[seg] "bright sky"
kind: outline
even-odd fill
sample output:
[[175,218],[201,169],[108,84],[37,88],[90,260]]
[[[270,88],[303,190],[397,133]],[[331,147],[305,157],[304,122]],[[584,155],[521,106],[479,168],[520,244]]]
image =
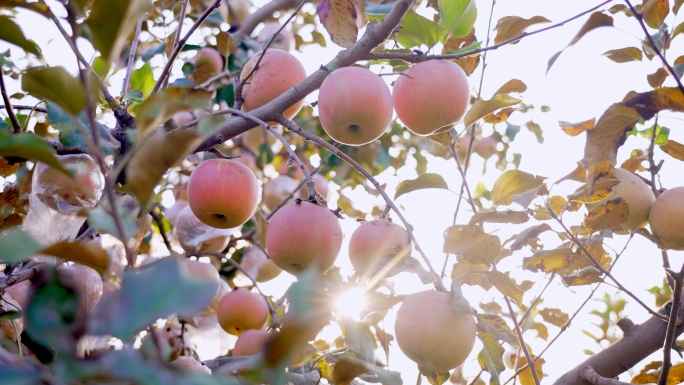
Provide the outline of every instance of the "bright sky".
[[[657,60],[617,64],[600,55],[607,50],[640,45],[642,33],[635,21],[622,15],[615,15],[617,28],[602,28],[591,32],[578,43],[564,52],[546,76],[547,60],[568,43],[585,21],[585,17],[559,28],[524,39],[518,45],[503,47],[488,53],[482,96],[487,98],[506,81],[515,78],[523,80],[529,88],[523,95],[524,102],[536,106],[535,112],[511,117],[511,123],[522,125],[531,119],[542,126],[545,140],[543,145],[538,144],[535,136],[523,127],[512,146],[512,151],[523,153],[520,170],[547,177],[549,184],[569,173],[583,156],[584,136],[569,137],[559,129],[558,120],[576,122],[600,116],[609,105],[620,100],[630,90],[641,92],[650,90],[645,77],[661,66]],[[437,270],[443,264],[442,233],[451,223],[457,195],[437,189],[410,193],[398,200],[416,231],[416,236]],[[614,276],[648,304],[653,304],[653,297],[644,290],[661,283],[663,275],[659,249],[637,235],[614,269]],[[586,358],[582,349],[600,349],[580,330],[591,329],[592,317],[581,315],[545,355],[544,373],[554,379]],[[514,15],[528,18],[539,14],[556,23],[594,6],[600,1],[561,2],[538,0],[499,0],[495,5],[492,28],[501,16]],[[31,13],[20,11],[20,19],[26,35],[40,44],[49,63],[74,68],[75,59],[52,24]],[[567,288],[555,280],[546,293],[543,306],[557,307],[571,315],[589,293],[589,287]],[[502,262],[501,270],[514,270],[516,278],[529,279],[539,283],[524,296],[528,304],[544,282],[542,275],[521,272],[522,258],[529,256],[529,250],[521,250]],[[328,48],[306,47],[299,55],[309,74],[330,60],[340,49],[329,42]],[[482,159],[475,156],[467,181],[472,188],[480,181],[490,189],[501,172],[494,169],[494,157],[487,164],[489,174],[481,175]],[[453,191],[459,191],[460,181],[454,162],[430,158],[428,172],[440,173]],[[397,348],[390,353],[389,368],[402,371],[404,383],[411,384],[416,380],[417,368]],[[682,181],[676,169],[681,167],[677,161],[657,150],[656,158],[666,160],[661,176],[665,187],[675,187]],[[410,157],[406,168],[399,170],[398,177],[387,171],[378,177],[381,183],[387,183],[389,195],[401,180],[416,178],[415,165]],[[664,112],[659,123],[672,129],[670,138],[683,142],[682,115]],[[479,302],[500,301],[502,297],[493,289],[486,293],[479,289],[466,288],[465,295],[475,308]],[[484,40],[491,1],[478,1],[477,37]],[[401,275],[396,288],[399,293],[409,293],[425,289],[415,278]],[[627,158],[631,148],[647,148],[646,139],[630,137],[619,153],[619,162]],[[487,225],[486,231],[495,232],[503,240],[525,228]],[[647,319],[649,315],[631,300],[625,312],[637,323]],[[378,200],[369,201],[366,194],[348,193],[361,210],[369,210]],[[289,279],[281,277],[274,282],[263,285],[263,291],[278,295]],[[473,375],[480,370],[475,357],[480,348],[477,344],[466,365],[465,375]],[[566,182],[552,189],[553,194],[566,195],[579,186],[573,182]],[[529,332],[526,336],[534,352],[538,352],[547,344],[535,339],[536,332]],[[344,244],[337,264],[347,273],[351,270]],[[683,51],[681,38],[671,46],[668,57],[672,60]],[[621,250],[628,236],[616,236],[606,244]],[[676,269],[682,262],[682,252],[670,252],[671,262]],[[352,220],[342,222],[348,240],[356,225]],[[113,93],[117,95],[123,74],[112,77]],[[466,223],[472,213],[462,208],[458,223]],[[473,88],[478,89],[481,67],[470,79]],[[547,248],[560,244],[557,237],[544,237]],[[0,42],[0,52],[10,48],[14,56],[20,50]],[[394,312],[390,312],[386,320],[387,329],[392,330]],[[91,57],[92,48],[81,44],[86,57]],[[671,26],[679,23],[671,14],[666,23]],[[617,290],[604,284],[602,289],[613,295]],[[582,314],[601,305],[590,302]],[[551,112],[540,113],[541,105],[551,106]],[[557,333],[557,328],[549,327],[551,337]],[[595,298],[603,297],[601,289]],[[10,93],[19,89],[12,85]],[[673,85],[670,78],[665,85]],[[662,359],[658,352],[654,359]],[[508,379],[510,372],[501,377]],[[308,101],[316,100],[313,94]]]

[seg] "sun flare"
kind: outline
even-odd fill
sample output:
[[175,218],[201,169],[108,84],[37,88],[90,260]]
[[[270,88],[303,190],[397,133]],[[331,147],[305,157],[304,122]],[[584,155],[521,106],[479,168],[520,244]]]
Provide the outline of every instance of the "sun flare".
[[360,288],[352,288],[339,296],[336,302],[336,307],[337,311],[341,316],[350,317],[357,319],[359,318],[361,312],[367,304],[365,298],[365,291]]

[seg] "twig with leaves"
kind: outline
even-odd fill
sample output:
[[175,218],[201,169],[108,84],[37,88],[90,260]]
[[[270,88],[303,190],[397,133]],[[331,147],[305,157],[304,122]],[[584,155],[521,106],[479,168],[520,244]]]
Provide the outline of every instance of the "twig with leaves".
[[129,91],[130,87],[130,79],[134,66],[137,48],[138,43],[142,27],[143,22],[143,18],[140,18],[138,21],[135,32],[134,38],[131,44],[130,51],[128,58],[127,68],[125,76],[122,84],[121,97],[123,99]]

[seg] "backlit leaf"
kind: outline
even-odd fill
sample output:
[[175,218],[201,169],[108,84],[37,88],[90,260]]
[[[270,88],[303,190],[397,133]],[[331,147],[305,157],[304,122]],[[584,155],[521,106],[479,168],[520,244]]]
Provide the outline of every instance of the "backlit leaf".
[[665,19],[669,12],[670,8],[669,4],[669,0],[646,0],[641,7],[640,11],[643,15],[643,19],[649,27],[654,29],[658,29]]
[[542,271],[548,273],[555,273],[567,268],[576,258],[580,258],[578,254],[574,252],[570,249],[565,247],[561,247],[553,250],[543,250],[535,253],[532,257],[524,258],[523,261],[523,269],[535,272]]
[[504,94],[508,94],[512,92],[522,93],[526,91],[527,87],[525,83],[520,80],[516,79],[511,79],[498,89],[494,94],[495,95]]
[[490,334],[498,341],[502,341],[514,346],[518,345],[518,340],[516,335],[501,316],[494,314],[476,314],[476,317],[479,331]]
[[537,237],[544,232],[548,231],[553,229],[547,224],[545,223],[539,225],[533,226],[524,230],[516,237],[515,241],[511,244],[510,249],[513,251],[520,250],[530,240]]
[[576,123],[572,123],[563,121],[558,122],[562,130],[567,134],[571,136],[576,136],[594,127],[597,119],[593,118],[588,120]]
[[441,385],[448,381],[450,377],[449,371],[443,372],[430,372],[426,369],[419,367],[420,373],[424,375],[428,381],[430,385]]
[[143,96],[143,98],[147,98],[150,94],[155,84],[154,75],[151,67],[149,63],[145,63],[142,67],[133,71],[130,78],[130,86],[132,90],[137,90],[141,92]]
[[439,24],[443,29],[443,34],[444,38],[454,37],[458,38],[466,36],[470,33],[473,28],[477,15],[476,2],[473,0],[438,0],[438,6],[440,15]]
[[494,96],[491,100],[477,100],[466,114],[463,120],[464,125],[468,126],[487,115],[500,109],[506,107],[508,107],[519,104],[521,100],[512,97],[506,94],[499,94]]
[[682,5],[683,3],[684,5],[684,0],[675,0],[674,3],[675,3],[673,7],[673,11],[676,15],[677,14],[679,10]]
[[412,11],[408,11],[402,21],[402,28],[396,35],[396,39],[404,48],[411,48],[423,46],[431,47],[441,40],[440,39],[442,32],[442,27],[438,24]]
[[628,47],[620,49],[606,51],[603,55],[615,62],[619,63],[623,63],[633,61],[641,61],[643,57],[642,51],[638,48],[634,47]]
[[151,4],[150,0],[118,0],[115,7],[109,0],[95,0],[91,9],[90,14],[86,21],[92,35],[93,46],[100,51],[108,63],[118,58],[129,36],[134,30],[138,20],[141,17],[151,8]]
[[645,120],[651,119],[657,112],[664,110],[669,110],[675,112],[684,112],[684,94],[676,87],[666,87],[647,92],[637,94],[624,102],[624,105],[635,108]]
[[545,308],[539,310],[539,313],[545,321],[555,326],[560,327],[566,324],[569,320],[569,316],[561,310],[556,308]]
[[591,195],[593,191],[593,184],[600,177],[609,174],[612,170],[616,162],[618,148],[624,143],[626,132],[633,128],[640,118],[639,114],[636,110],[621,103],[617,103],[610,106],[599,119],[595,127],[587,132],[587,138],[585,148],[584,159],[580,162],[586,171],[585,179],[586,183],[585,195]]
[[469,272],[476,271],[489,271],[489,265],[485,263],[473,263],[467,259],[463,258],[458,260],[454,265],[452,270],[451,277],[452,279],[458,278],[462,284],[467,284],[472,286],[481,284],[484,277],[479,274],[472,274]]
[[613,19],[612,17],[601,12],[593,12],[585,24],[581,28],[569,44],[562,50],[553,55],[548,62],[547,69],[547,73],[564,50],[571,46],[575,44],[583,37],[589,32],[597,28],[602,27],[613,27]]
[[505,370],[505,366],[503,362],[503,355],[505,350],[501,344],[492,334],[482,331],[478,322],[478,337],[482,343],[483,347],[482,351],[478,355],[478,362],[481,368],[487,370],[491,376],[490,381],[490,385],[496,385],[500,384],[499,376],[501,372]]
[[499,212],[495,211],[489,212],[481,212],[473,216],[468,224],[470,225],[487,222],[488,223],[504,223],[519,224],[527,222],[529,220],[529,216],[526,212],[516,211],[508,210],[510,211]]
[[673,29],[672,34],[670,38],[673,39],[679,34],[682,33],[684,33],[684,22],[683,22],[679,24]]
[[17,157],[36,162],[41,162],[71,177],[72,175],[67,169],[63,167],[56,155],[56,150],[43,139],[31,133],[26,133],[10,134],[5,130],[0,130],[0,156],[5,157]]
[[454,254],[461,258],[465,258],[473,262],[491,263],[496,259],[501,249],[501,243],[497,236],[484,233],[482,227],[475,225],[455,225],[446,229],[445,234],[445,239],[443,248],[443,252],[449,254]]
[[106,272],[109,266],[109,258],[107,252],[99,245],[92,242],[85,244],[78,242],[73,242],[63,241],[50,246],[40,253],[54,256],[66,260],[78,263],[92,268],[102,274]]
[[[498,44],[509,39],[517,36],[525,32],[528,27],[537,24],[551,22],[547,18],[540,16],[533,16],[532,18],[528,19],[516,16],[505,16],[499,20],[496,27],[497,33],[496,37],[494,39],[494,43]],[[512,44],[518,43],[516,41]]]
[[667,71],[661,68],[658,68],[653,74],[647,75],[647,80],[649,84],[652,88],[657,88],[661,87],[668,75]]
[[399,197],[407,193],[418,190],[430,188],[445,189],[449,190],[447,184],[441,175],[432,173],[424,173],[414,180],[410,180],[402,181],[397,187],[394,198],[395,200]]
[[163,122],[173,117],[175,113],[183,111],[190,111],[198,108],[205,109],[209,107],[211,93],[201,90],[196,90],[189,88],[172,88],[163,89],[162,92],[154,94],[141,104],[136,117],[136,122],[139,133],[137,138],[141,139],[145,137],[152,128],[156,127]]
[[617,199],[609,201],[589,211],[585,217],[583,223],[584,227],[590,232],[598,232],[607,229],[618,227],[626,222],[629,214],[629,207],[622,197]]
[[57,104],[70,114],[74,116],[79,114],[85,107],[86,100],[85,96],[85,92],[80,80],[71,76],[63,67],[44,67],[42,68],[30,68],[22,75],[22,88],[37,98],[45,99]]
[[491,192],[493,203],[497,205],[507,205],[512,203],[513,196],[539,188],[544,184],[545,177],[536,176],[519,170],[508,170],[501,175],[494,184]]
[[483,272],[498,291],[504,295],[509,297],[512,299],[521,307],[524,292],[514,283],[510,277],[503,273],[498,271],[490,271],[488,272]]
[[319,0],[317,6],[317,13],[321,22],[330,36],[332,41],[341,47],[348,48],[356,42],[358,33],[358,29],[356,23],[357,14],[352,0]]
[[669,155],[679,160],[684,161],[684,145],[678,142],[672,140],[668,140],[666,144],[660,146],[660,149]]
[[8,16],[0,14],[0,25],[4,26],[0,30],[0,39],[17,46],[21,48],[25,51],[33,54],[39,57],[41,56],[41,51],[39,46],[32,40],[27,40],[21,28]]
[[564,275],[561,277],[564,284],[568,286],[581,286],[588,285],[596,283],[603,282],[602,274],[601,271],[592,266],[588,266],[570,274]]
[[42,250],[45,247],[37,241],[28,233],[18,228],[14,228],[10,230],[0,233],[0,261],[7,263],[15,263],[20,262],[29,258]]

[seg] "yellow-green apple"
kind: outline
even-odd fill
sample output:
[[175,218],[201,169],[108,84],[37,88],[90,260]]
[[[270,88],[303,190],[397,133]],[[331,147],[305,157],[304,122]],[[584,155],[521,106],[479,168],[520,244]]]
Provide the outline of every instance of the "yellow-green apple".
[[395,331],[397,343],[404,354],[420,366],[431,372],[443,372],[448,371],[462,364],[469,355],[474,345],[477,332],[477,327],[470,306],[461,295],[434,291],[425,291],[407,296],[396,314]]
[[75,178],[73,179],[43,163],[37,163],[34,172],[32,189],[38,198],[49,207],[63,214],[73,214],[85,207],[93,207],[99,198],[104,186],[104,178],[93,158],[85,154],[73,154],[58,157],[63,166],[75,174]]
[[[263,54],[263,58],[251,77],[244,86],[242,94],[244,101],[243,108],[248,112],[269,102],[305,79],[306,73],[304,68],[297,58],[285,51],[276,49],[267,49],[265,56],[261,50],[250,58],[243,68],[240,78],[244,79],[252,70]],[[286,118],[291,119],[297,114],[303,105],[304,98],[285,110],[283,114]],[[268,123],[276,126],[275,122]]]
[[650,211],[649,218],[650,226],[654,236],[660,241],[662,248],[674,250],[684,250],[684,187],[680,186],[665,191],[660,194],[653,204]]
[[264,297],[245,289],[238,288],[223,296],[218,305],[217,310],[217,318],[220,325],[224,330],[230,334],[239,336],[245,331],[253,329],[261,329],[267,321],[269,313],[269,307]]
[[266,231],[266,242],[267,250],[274,263],[284,270],[295,275],[310,267],[314,267],[321,273],[327,271],[334,263],[340,250],[343,238],[341,227],[338,218],[327,208],[308,201],[304,201],[300,203],[289,203],[275,213],[272,217]]
[[350,260],[357,274],[361,275],[374,274],[391,260],[396,254],[401,252],[405,255],[410,255],[411,242],[407,231],[402,227],[392,222],[385,220],[373,220],[362,223],[354,232],[351,237],[349,244],[349,254]]
[[232,351],[232,356],[250,356],[259,353],[268,341],[271,336],[267,331],[252,329],[254,330],[247,330],[239,336]]
[[260,197],[259,186],[255,175],[248,167],[238,162],[226,159],[209,159],[199,164],[196,169],[192,172],[187,189],[189,205],[193,212],[201,221],[210,226],[224,229],[240,226],[250,219],[255,212]]
[[412,77],[399,76],[393,87],[393,94],[394,108],[399,118],[410,131],[418,135],[430,135],[440,128],[454,124],[463,118],[468,107],[470,95],[470,88],[466,74],[456,63],[448,60],[429,60],[416,64],[403,73]]
[[334,71],[324,79],[319,91],[318,102],[319,117],[321,124],[326,133],[338,142],[349,145],[362,145],[378,139],[388,127],[392,119],[393,109],[392,95],[382,78],[369,70],[361,67],[345,67]]

